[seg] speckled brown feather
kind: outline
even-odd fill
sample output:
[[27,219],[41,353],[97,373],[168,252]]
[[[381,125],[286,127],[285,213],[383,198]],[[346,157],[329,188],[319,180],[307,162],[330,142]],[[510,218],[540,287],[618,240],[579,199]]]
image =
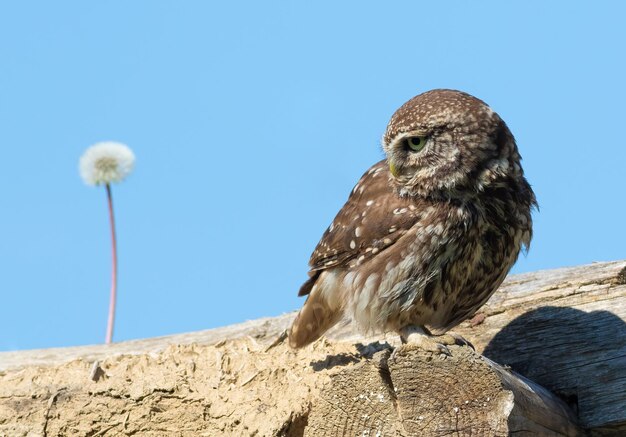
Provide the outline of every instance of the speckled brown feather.
[[[310,278],[302,287],[298,295],[302,296],[309,293],[321,270],[348,264],[352,261],[361,263],[393,244],[412,227],[419,218],[419,212],[414,201],[393,194],[393,188],[389,181],[390,175],[386,161],[382,160],[366,171],[352,191],[347,201],[325,232],[311,256],[309,263],[311,269],[309,273]],[[367,213],[378,210],[391,211],[390,214],[381,215]]]

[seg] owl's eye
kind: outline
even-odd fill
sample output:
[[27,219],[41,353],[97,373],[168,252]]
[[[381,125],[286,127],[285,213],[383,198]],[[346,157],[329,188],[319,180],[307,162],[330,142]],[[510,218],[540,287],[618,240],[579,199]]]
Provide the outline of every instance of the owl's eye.
[[427,138],[424,136],[421,136],[417,137],[410,137],[405,140],[408,147],[412,150],[418,152],[422,150],[425,146]]

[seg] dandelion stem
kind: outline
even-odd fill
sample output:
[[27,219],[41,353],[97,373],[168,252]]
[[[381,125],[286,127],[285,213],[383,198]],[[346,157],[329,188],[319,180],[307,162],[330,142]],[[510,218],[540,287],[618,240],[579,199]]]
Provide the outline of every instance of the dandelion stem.
[[112,342],[114,327],[116,303],[117,287],[117,256],[116,235],[111,188],[109,183],[107,183],[106,187],[108,202],[111,235],[112,251],[112,265],[111,286],[109,310],[105,344],[109,344]]

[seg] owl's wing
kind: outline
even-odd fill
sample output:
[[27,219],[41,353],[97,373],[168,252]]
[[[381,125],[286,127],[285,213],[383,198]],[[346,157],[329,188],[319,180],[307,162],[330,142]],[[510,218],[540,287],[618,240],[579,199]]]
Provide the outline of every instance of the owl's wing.
[[329,268],[349,265],[355,262],[360,263],[395,243],[403,235],[419,220],[422,212],[413,200],[398,196],[393,190],[389,180],[390,175],[386,161],[383,160],[372,166],[361,178],[352,191],[347,201],[325,232],[310,258],[309,280],[300,288],[299,296],[309,294],[320,272]]

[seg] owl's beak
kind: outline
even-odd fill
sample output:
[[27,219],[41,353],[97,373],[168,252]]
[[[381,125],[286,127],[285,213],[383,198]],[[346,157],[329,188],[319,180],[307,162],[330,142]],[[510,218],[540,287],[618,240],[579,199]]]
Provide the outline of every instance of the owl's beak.
[[394,177],[398,177],[399,173],[397,168],[393,163],[392,161],[389,161],[389,169],[391,173]]

